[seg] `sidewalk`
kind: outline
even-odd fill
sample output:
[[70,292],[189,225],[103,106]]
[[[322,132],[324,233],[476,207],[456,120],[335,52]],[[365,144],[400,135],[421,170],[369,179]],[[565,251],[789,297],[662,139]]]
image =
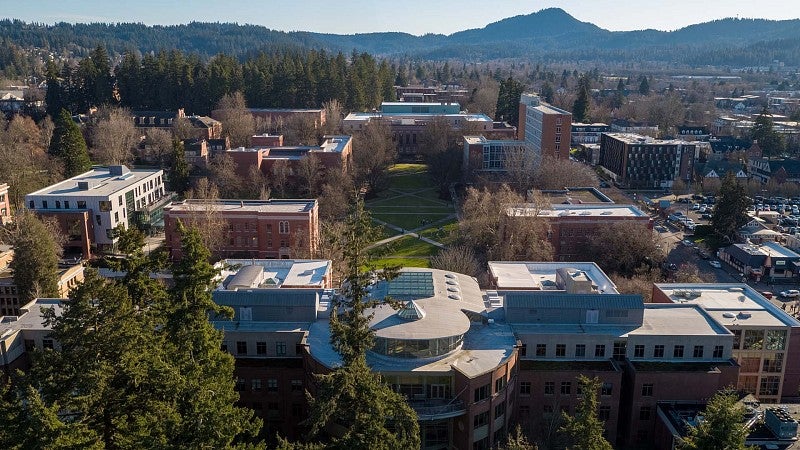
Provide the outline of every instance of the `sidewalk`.
[[411,236],[430,244],[443,249],[445,245],[439,242],[418,234],[417,232],[434,226],[438,223],[444,223],[455,217],[455,214],[451,214],[446,217],[439,220],[416,228],[412,230],[406,230],[378,219],[374,218],[372,220],[377,223],[400,232],[400,234],[386,238],[369,245],[366,249],[369,250],[401,238],[405,236]]

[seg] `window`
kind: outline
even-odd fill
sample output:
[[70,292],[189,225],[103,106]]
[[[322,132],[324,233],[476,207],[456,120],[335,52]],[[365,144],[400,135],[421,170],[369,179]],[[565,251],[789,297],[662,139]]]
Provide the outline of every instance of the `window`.
[[506,403],[507,402],[503,401],[502,402],[496,405],[495,404],[494,413],[494,417],[495,419],[500,417],[503,416],[506,410]]
[[489,443],[489,436],[487,436],[473,443],[473,450],[487,450],[490,448]]
[[101,212],[106,212],[111,211],[112,207],[112,205],[110,201],[99,201],[99,208]]
[[520,348],[519,349],[519,356],[523,357],[527,355],[527,344],[522,344]]
[[95,217],[97,225],[102,225],[102,219],[101,215],[96,215]]
[[554,395],[555,387],[555,383],[550,381],[548,381],[544,383],[544,395]]
[[782,371],[783,367],[783,353],[776,353],[772,354],[768,354],[764,355],[763,362],[763,372],[777,373]]
[[488,424],[489,420],[489,411],[485,411],[474,416],[473,423],[473,428],[476,429],[480,427]]
[[247,342],[245,341],[237,341],[236,346],[237,350],[237,354],[247,354]]
[[563,395],[570,395],[571,393],[571,382],[562,382],[561,384],[560,393]]
[[270,392],[277,392],[278,390],[278,380],[276,379],[268,379],[267,382],[267,391]]
[[613,384],[607,382],[602,384],[601,391],[601,395],[604,396],[608,396],[612,395],[613,388]]
[[289,234],[289,222],[287,221],[280,221],[279,224],[279,233],[282,234]]
[[291,391],[294,392],[302,392],[303,390],[303,384],[302,380],[293,379],[295,380],[291,380]]
[[626,342],[614,342],[613,347],[613,352],[612,356],[614,360],[621,361],[625,359],[626,353]]
[[605,357],[605,345],[599,344],[597,344],[595,350],[595,357]]
[[64,209],[70,209],[70,205],[68,200],[67,202],[65,199],[64,204]]
[[684,354],[684,346],[682,345],[675,345],[674,348],[673,353],[673,357],[676,358],[683,358]]
[[786,330],[768,330],[766,336],[766,349],[771,350],[784,350],[786,341]]
[[634,348],[634,357],[637,358],[643,358],[644,356],[645,349],[644,345],[635,345]]
[[713,353],[713,357],[716,358],[722,358],[723,356],[723,350],[724,350],[723,346],[719,345],[718,345],[714,347]]
[[30,200],[32,201],[29,201],[29,209],[35,209],[35,205],[34,201]]
[[766,376],[762,377],[760,385],[759,395],[768,395],[773,396],[778,395],[778,388],[780,381],[780,376]]
[[586,345],[584,344],[576,344],[575,351],[575,357],[585,357],[586,353]]
[[499,393],[506,385],[506,379],[503,377],[496,380],[495,381],[495,393]]
[[286,343],[284,342],[276,342],[276,355],[279,356],[285,356],[286,354]]
[[291,407],[291,411],[292,417],[298,418],[303,416],[303,405],[301,404],[292,404]]
[[742,329],[734,329],[730,331],[734,334],[733,343],[733,349],[740,349],[742,333]]
[[600,406],[598,409],[598,418],[603,421],[605,421],[609,420],[610,416],[611,409],[610,406]]
[[119,222],[119,214],[118,212],[114,212],[114,221],[115,223]]
[[485,385],[475,389],[474,392],[474,402],[478,402],[487,398],[490,396],[490,386],[491,385],[487,384]]
[[240,392],[245,390],[245,379],[241,378],[237,378],[235,386],[235,390]]
[[704,346],[694,346],[693,355],[694,358],[702,358],[704,353]]
[[763,348],[763,340],[764,330],[745,330],[744,336],[744,340],[743,349],[750,349],[754,350]]
[[256,391],[260,391],[262,388],[262,383],[261,379],[252,379],[251,382],[251,390]]
[[643,384],[642,387],[641,391],[641,395],[644,397],[652,397],[653,395],[653,384]]
[[43,348],[46,349],[53,349],[54,347],[54,343],[53,339],[43,339]]
[[566,345],[564,344],[557,344],[556,347],[556,357],[565,357],[566,355]]
[[640,408],[639,419],[642,420],[650,420],[652,408],[649,406],[644,406]]
[[266,342],[256,342],[256,351],[257,355],[262,355],[262,356],[267,354],[267,347]]
[[544,405],[543,406],[543,413],[547,414],[555,412],[554,411],[553,405],[546,404]]
[[123,196],[121,195],[119,196],[118,197],[118,205],[121,206],[123,205]]
[[653,353],[653,357],[656,358],[662,358],[664,357],[665,347],[664,345],[655,345],[654,348]]
[[531,392],[531,382],[521,382],[520,385],[520,395],[530,396]]
[[536,356],[539,357],[545,357],[546,355],[546,344],[537,344],[536,347]]

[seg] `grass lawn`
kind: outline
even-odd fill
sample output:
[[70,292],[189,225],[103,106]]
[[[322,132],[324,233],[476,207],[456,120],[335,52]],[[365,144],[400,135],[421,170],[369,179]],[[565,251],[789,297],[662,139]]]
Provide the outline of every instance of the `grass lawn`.
[[381,256],[424,257],[428,257],[432,256],[438,252],[438,247],[427,243],[411,236],[405,236],[374,249],[373,254]]
[[419,234],[448,246],[453,244],[457,241],[458,235],[458,223],[454,218],[452,221],[420,231]]
[[429,223],[444,219],[449,214],[437,213],[421,213],[399,212],[394,212],[390,213],[386,212],[373,212],[372,217],[408,230],[411,230],[422,226],[421,219],[427,219]]
[[386,267],[396,266],[401,267],[409,267],[430,268],[430,261],[428,258],[412,257],[386,257],[388,258],[375,259],[372,264],[378,269]]

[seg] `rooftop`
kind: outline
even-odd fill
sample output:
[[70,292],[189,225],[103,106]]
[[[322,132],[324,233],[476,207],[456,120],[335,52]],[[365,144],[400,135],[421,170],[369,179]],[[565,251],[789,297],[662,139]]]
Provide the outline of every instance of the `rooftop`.
[[490,261],[488,265],[492,277],[495,281],[498,290],[510,289],[515,290],[559,290],[556,281],[556,276],[558,269],[572,269],[583,272],[591,281],[596,290],[601,293],[607,293],[618,294],[616,287],[609,277],[593,262],[528,262],[506,261]]
[[800,254],[797,253],[783,246],[776,242],[767,242],[758,245],[750,244],[733,244],[736,246],[751,255],[763,255],[775,258],[791,258],[800,260]]
[[524,141],[514,140],[494,140],[488,139],[482,135],[476,136],[464,136],[464,141],[469,145],[485,144],[484,145],[490,144],[513,145],[523,146],[526,145]]
[[615,203],[610,198],[594,187],[565,187],[564,189],[558,190],[547,190],[541,191],[541,194],[550,199],[550,202],[554,204],[592,204],[590,203],[611,204]]
[[178,202],[174,202],[164,208],[164,212],[192,212],[201,211],[207,208],[211,208],[215,211],[222,212],[246,212],[269,213],[299,213],[312,211],[318,202],[314,199],[286,200],[282,199],[278,200],[273,199],[269,200],[216,200],[188,199]]
[[534,216],[554,218],[561,217],[649,217],[637,207],[633,205],[613,204],[604,203],[602,204],[553,204],[549,209],[542,209],[533,204],[525,204],[508,208],[508,215],[514,217],[530,217]]
[[23,329],[33,329],[46,330],[51,328],[44,325],[44,321],[42,309],[47,308],[54,308],[57,315],[60,315],[62,310],[62,299],[58,299],[38,298],[21,307],[19,316],[3,316],[0,320],[0,337],[5,337],[6,333],[17,331]]
[[328,260],[297,260],[275,259],[226,259],[216,264],[222,271],[220,275],[221,281],[216,290],[223,290],[232,291],[242,289],[250,290],[261,289],[290,288],[325,288],[324,278],[330,273],[332,263]]
[[628,335],[690,336],[709,335],[731,335],[731,332],[715,320],[698,305],[666,304],[646,304],[644,308],[643,323],[638,329],[630,331]]
[[695,143],[679,140],[668,140],[654,139],[654,138],[633,133],[602,133],[612,138],[629,144],[642,145],[695,145]]
[[96,166],[84,173],[36,191],[26,196],[57,196],[76,195],[88,197],[107,197],[123,190],[149,177],[163,174],[162,169],[129,169],[123,165],[116,166]]
[[800,323],[795,319],[770,302],[747,284],[703,283],[680,284],[676,283],[657,283],[654,288],[662,291],[673,303],[692,304],[702,307],[711,318],[725,326],[789,327],[800,327]]
[[322,108],[312,109],[302,109],[280,108],[247,108],[251,112],[257,112],[268,113],[272,112],[277,113],[320,113],[324,112]]

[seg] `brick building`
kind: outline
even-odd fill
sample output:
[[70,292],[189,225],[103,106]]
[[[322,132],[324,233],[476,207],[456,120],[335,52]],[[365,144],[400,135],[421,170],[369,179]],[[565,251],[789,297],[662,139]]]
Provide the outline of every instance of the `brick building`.
[[[313,123],[315,128],[321,128],[326,122],[326,116],[324,108],[310,109],[295,109],[273,108],[248,108],[248,111],[256,118],[271,124],[273,128],[282,128],[288,122],[294,120],[307,120]],[[213,110],[211,116],[216,116],[221,112],[218,110]]]
[[566,204],[552,204],[549,209],[541,209],[534,205],[525,204],[510,208],[507,210],[508,220],[522,220],[540,218],[546,219],[549,226],[548,239],[553,247],[555,259],[565,261],[586,258],[585,251],[587,240],[598,238],[597,231],[603,226],[621,222],[632,221],[641,224],[642,232],[651,232],[653,224],[649,216],[635,206],[610,203]]
[[458,85],[430,86],[423,86],[418,85],[414,86],[395,86],[396,98],[402,102],[421,103],[454,103],[465,104],[469,102],[469,91]]
[[514,140],[490,140],[483,136],[464,136],[464,148],[462,166],[462,174],[466,180],[489,177],[500,178],[508,171],[507,164],[513,164],[523,158],[532,158],[529,148],[522,141]]
[[535,157],[539,158],[547,156],[559,159],[565,159],[569,157],[571,137],[572,113],[552,106],[544,102],[536,94],[521,94],[519,106],[519,114],[518,139],[524,141],[533,151]]
[[[5,316],[16,316],[20,315],[21,309],[25,303],[25,299],[20,298],[10,265],[14,254],[12,246],[0,245],[0,317]],[[59,265],[57,286],[59,298],[67,298],[69,291],[83,281],[84,277],[84,268],[82,264],[63,265]]]
[[222,123],[208,116],[186,115],[182,107],[176,111],[131,111],[134,124],[137,128],[157,128],[172,131],[174,124],[179,120],[185,119],[189,125],[188,130],[193,138],[202,139],[217,139],[221,138],[222,132]]
[[180,236],[177,230],[178,220],[187,223],[196,223],[200,226],[213,226],[220,227],[220,233],[224,236],[218,247],[213,249],[215,256],[222,257],[278,258],[289,259],[298,254],[313,254],[317,248],[319,236],[318,204],[316,200],[221,200],[211,201],[197,199],[173,203],[164,209],[165,239],[171,258],[176,259],[181,257]]
[[241,147],[228,150],[227,154],[235,161],[237,173],[242,177],[246,177],[253,166],[269,177],[272,173],[275,162],[283,161],[288,164],[290,175],[290,183],[295,178],[293,174],[297,173],[299,163],[302,159],[312,156],[316,157],[325,170],[339,170],[345,172],[349,171],[352,165],[352,137],[343,135],[328,135],[324,136],[321,144],[317,146],[284,146],[282,136],[269,135],[253,136],[253,147],[247,148]]
[[12,214],[9,193],[9,185],[6,183],[0,183],[0,226],[12,222]]
[[678,140],[659,140],[635,134],[611,133],[604,133],[601,138],[599,164],[621,185],[631,188],[652,188],[659,189],[670,188],[674,181],[679,180],[686,182],[692,179],[694,164],[699,155],[697,144]]

